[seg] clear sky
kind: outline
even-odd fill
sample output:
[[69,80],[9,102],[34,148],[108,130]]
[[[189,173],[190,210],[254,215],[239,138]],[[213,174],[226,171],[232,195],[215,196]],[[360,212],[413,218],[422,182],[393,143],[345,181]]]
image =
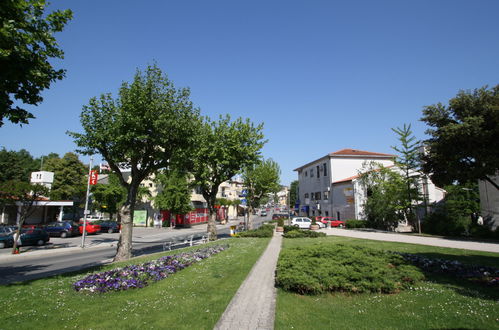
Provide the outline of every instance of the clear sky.
[[44,103],[32,109],[37,118],[22,127],[7,123],[0,129],[0,145],[10,150],[26,149],[35,156],[56,152],[62,155],[77,148],[65,131],[81,131],[79,119],[82,106],[92,97],[108,92],[115,93],[122,81],[131,81],[136,68],[144,68],[154,60],[178,87],[190,86],[193,101],[203,114],[215,118],[220,114],[248,117],[255,123],[265,122],[264,132],[268,141],[262,153],[279,163],[282,171],[281,183],[288,184],[297,177],[294,168],[339,149],[348,148],[390,153],[397,140],[391,128],[411,123],[416,137],[424,139],[425,125],[419,121],[423,106],[441,102],[445,103],[459,91],[499,84],[499,0],[314,1],[273,0],[259,1],[205,1],[145,1],[115,0],[53,1],[51,8],[72,8],[75,17],[57,37],[66,59],[54,62],[56,68],[67,68],[67,77],[44,92]]

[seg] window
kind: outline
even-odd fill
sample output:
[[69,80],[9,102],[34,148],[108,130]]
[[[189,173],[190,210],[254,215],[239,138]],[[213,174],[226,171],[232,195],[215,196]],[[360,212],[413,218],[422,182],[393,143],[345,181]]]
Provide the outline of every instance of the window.
[[310,177],[314,177],[314,174],[313,169],[310,169]]
[[319,179],[319,166],[316,166],[317,179],[318,177]]
[[340,212],[338,210],[337,215],[337,220],[341,220]]
[[323,175],[326,176],[327,176],[327,163],[323,163]]
[[329,216],[328,211],[325,211],[325,216]]
[[309,198],[309,194],[307,193],[305,193],[305,197],[306,199]]
[[328,200],[329,198],[329,192],[328,191],[324,191],[323,194],[323,196],[324,200]]
[[321,192],[316,192],[315,194],[315,198],[316,200],[320,200],[321,198]]
[[309,195],[311,196],[311,200],[314,200],[315,196],[315,195],[316,194],[312,193]]
[[308,171],[304,171],[304,176],[307,177],[308,175]]

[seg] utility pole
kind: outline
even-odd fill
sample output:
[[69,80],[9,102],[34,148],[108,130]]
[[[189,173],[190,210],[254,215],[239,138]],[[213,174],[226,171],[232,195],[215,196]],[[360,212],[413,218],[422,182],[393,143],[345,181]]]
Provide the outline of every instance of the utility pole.
[[90,189],[91,171],[92,170],[93,156],[91,156],[90,159],[88,176],[87,185],[86,199],[85,204],[84,215],[83,220],[84,218],[82,238],[81,247],[82,248],[86,247],[85,246],[86,228],[88,212],[88,206]]

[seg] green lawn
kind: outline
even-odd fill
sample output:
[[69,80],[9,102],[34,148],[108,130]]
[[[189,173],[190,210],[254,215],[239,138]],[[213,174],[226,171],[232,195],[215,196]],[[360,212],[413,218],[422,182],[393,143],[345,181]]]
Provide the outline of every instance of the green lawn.
[[[71,288],[72,283],[90,273],[86,271],[6,286],[0,286],[0,305],[2,309],[0,320],[0,329],[58,329],[73,328],[96,329],[212,329],[237,290],[268,243],[270,239],[260,239],[248,238],[217,241],[221,243],[230,243],[229,249],[182,270],[166,279],[152,284],[145,288],[102,294],[85,294],[76,292]],[[178,253],[178,250],[137,259],[126,263],[139,263],[165,255]],[[116,265],[109,265],[92,270],[100,271],[116,267]]]
[[[467,281],[445,276],[427,275],[427,281],[414,286],[411,290],[389,295],[375,294],[348,294],[338,293],[313,296],[305,296],[278,290],[276,318],[275,325],[276,329],[439,329],[447,328],[476,329],[499,329],[499,290],[474,284]],[[326,238],[310,239],[284,239],[283,249],[310,244],[333,244],[338,243],[365,246],[372,248],[421,254],[432,257],[458,260],[465,263],[499,267],[499,254],[466,250],[432,247],[428,246],[367,240],[331,236]]]

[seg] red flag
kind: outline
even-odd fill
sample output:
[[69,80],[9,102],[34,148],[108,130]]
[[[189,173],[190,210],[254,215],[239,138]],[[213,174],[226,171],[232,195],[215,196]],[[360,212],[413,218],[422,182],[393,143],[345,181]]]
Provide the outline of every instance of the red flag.
[[92,185],[96,185],[98,180],[98,171],[96,170],[91,170],[90,173],[89,184]]

